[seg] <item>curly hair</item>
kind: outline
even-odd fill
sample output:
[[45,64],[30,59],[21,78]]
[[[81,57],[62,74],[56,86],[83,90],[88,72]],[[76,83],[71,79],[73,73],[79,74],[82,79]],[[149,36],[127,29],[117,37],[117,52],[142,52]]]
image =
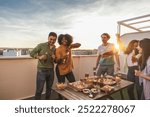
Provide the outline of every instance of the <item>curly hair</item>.
[[64,34],[60,34],[58,37],[58,41],[59,45],[61,45],[63,37],[64,37]]
[[73,37],[71,35],[67,34],[60,34],[58,38],[58,42],[60,46],[62,44],[62,40],[64,37],[67,41],[67,46],[69,47],[73,41]]

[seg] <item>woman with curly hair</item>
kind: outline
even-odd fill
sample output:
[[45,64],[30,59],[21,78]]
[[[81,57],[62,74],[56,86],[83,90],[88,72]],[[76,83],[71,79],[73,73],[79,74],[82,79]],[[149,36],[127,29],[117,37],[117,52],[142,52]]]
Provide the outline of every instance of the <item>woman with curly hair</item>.
[[56,68],[56,72],[57,78],[59,83],[64,83],[65,81],[65,79],[66,77],[69,82],[74,82],[75,80],[75,78],[73,72],[72,73],[73,67],[73,63],[71,50],[74,48],[78,48],[82,45],[78,43],[72,44],[73,40],[72,36],[68,34],[60,34],[58,38],[58,42],[60,46],[56,49],[56,64],[57,62]]

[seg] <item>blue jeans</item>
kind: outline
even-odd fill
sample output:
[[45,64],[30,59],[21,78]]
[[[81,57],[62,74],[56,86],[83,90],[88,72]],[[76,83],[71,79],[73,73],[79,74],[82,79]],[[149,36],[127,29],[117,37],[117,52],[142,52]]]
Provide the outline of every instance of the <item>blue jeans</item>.
[[38,100],[42,99],[41,98],[41,95],[44,87],[45,81],[46,83],[46,95],[45,99],[49,99],[51,94],[51,88],[53,84],[54,78],[54,69],[52,68],[48,69],[39,69],[37,72],[36,87],[35,99]]
[[97,76],[105,75],[105,73],[108,75],[114,76],[114,65],[99,65],[98,71],[97,72]]

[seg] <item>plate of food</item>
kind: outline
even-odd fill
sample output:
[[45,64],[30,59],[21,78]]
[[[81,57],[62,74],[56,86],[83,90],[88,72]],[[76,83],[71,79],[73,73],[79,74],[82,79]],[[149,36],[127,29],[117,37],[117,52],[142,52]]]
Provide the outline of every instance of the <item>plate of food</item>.
[[81,91],[85,88],[82,82],[81,81],[77,81],[75,82],[69,83],[68,86],[70,88],[77,91]]
[[99,89],[102,91],[107,93],[113,91],[114,89],[114,87],[107,85],[106,85],[101,88]]
[[115,85],[116,83],[116,81],[114,79],[110,78],[104,78],[103,80],[103,84],[106,85]]
[[97,94],[99,92],[97,88],[92,88],[91,91],[92,93]]
[[83,91],[82,89],[83,93],[87,94],[90,93],[90,89],[83,89]]
[[67,86],[67,84],[63,83],[56,83],[56,87],[60,90],[64,90]]

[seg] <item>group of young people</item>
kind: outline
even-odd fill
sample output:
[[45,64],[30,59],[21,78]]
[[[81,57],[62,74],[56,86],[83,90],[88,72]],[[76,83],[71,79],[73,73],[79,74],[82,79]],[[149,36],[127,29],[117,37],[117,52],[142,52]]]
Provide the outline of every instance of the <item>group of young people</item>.
[[[56,69],[55,69],[58,82],[61,83],[65,83],[65,79],[66,77],[69,82],[74,82],[75,78],[73,72],[72,73],[73,67],[73,62],[71,50],[75,48],[78,48],[82,45],[79,43],[73,43],[73,38],[71,35],[67,34],[60,34],[58,37],[58,41],[59,47],[56,48],[55,43],[57,39],[57,34],[54,32],[50,32],[48,36],[48,42],[39,44],[31,51],[30,56],[38,60],[37,70],[36,87],[35,99],[40,100],[41,96],[45,82],[46,82],[46,95],[45,99],[50,99],[51,93],[51,89],[53,84],[54,78],[54,64],[56,64]],[[127,79],[131,81],[135,82],[137,92],[138,96],[138,99],[150,99],[150,56],[150,50],[149,52],[150,39],[144,39],[140,41],[134,40],[130,42],[127,48],[124,47],[122,43],[119,35],[117,35],[117,39],[121,50],[127,55],[127,60],[128,70]],[[104,33],[101,35],[102,43],[98,48],[98,55],[95,68],[93,69],[97,70],[97,74],[98,76],[106,74],[114,76],[114,63],[115,65],[114,56],[115,56],[117,64],[117,70],[120,70],[120,64],[118,52],[116,50],[114,44],[108,42],[109,38],[110,40],[110,36],[108,33]],[[134,88],[133,86],[128,88],[128,92],[130,99],[135,99],[134,92]]]

